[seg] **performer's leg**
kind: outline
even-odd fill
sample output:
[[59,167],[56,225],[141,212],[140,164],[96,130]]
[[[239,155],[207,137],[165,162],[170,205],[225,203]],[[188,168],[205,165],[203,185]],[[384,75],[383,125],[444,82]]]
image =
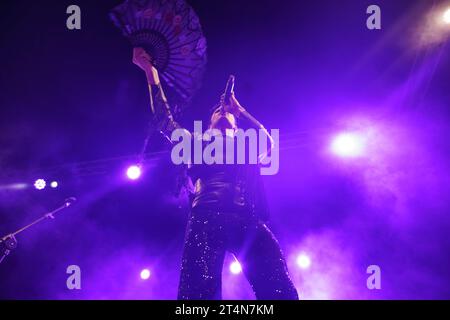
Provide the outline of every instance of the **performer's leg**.
[[254,291],[257,299],[268,300],[268,299],[283,300],[299,300],[297,291],[292,281],[289,276],[285,260],[278,242],[272,233],[264,223],[258,221],[249,225],[246,223],[244,226],[245,237],[238,245],[236,252],[238,259],[242,264],[243,271]]
[[192,213],[188,223],[184,248],[179,288],[178,293],[178,299],[183,300],[188,300],[192,299],[199,300],[216,300],[221,299],[221,278],[225,249],[223,237],[223,233],[214,219],[210,217],[215,213],[204,211],[199,212],[198,210]]

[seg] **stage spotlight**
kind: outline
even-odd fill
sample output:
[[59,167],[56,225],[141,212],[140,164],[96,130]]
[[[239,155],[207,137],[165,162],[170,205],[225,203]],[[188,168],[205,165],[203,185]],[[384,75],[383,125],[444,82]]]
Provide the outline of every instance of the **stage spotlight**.
[[53,188],[57,188],[58,186],[58,182],[56,181],[52,181],[50,185],[52,189]]
[[130,180],[138,180],[141,175],[141,168],[137,165],[133,165],[129,167],[128,168],[126,172],[127,176]]
[[143,280],[148,280],[150,278],[151,274],[150,270],[148,269],[143,269],[140,273],[140,278]]
[[229,268],[231,273],[236,275],[242,272],[242,268],[239,262],[237,261],[235,261],[230,264],[230,268]]
[[311,264],[311,260],[310,260],[309,256],[303,253],[302,253],[298,255],[296,261],[298,267],[302,269],[307,269],[309,268]]
[[443,16],[443,20],[445,24],[450,24],[450,8],[449,8],[444,12]]
[[34,184],[34,187],[38,190],[43,190],[46,186],[46,181],[43,179],[37,179]]
[[0,186],[0,191],[3,190],[22,190],[27,188],[28,186],[28,184],[24,183],[13,183],[15,184],[1,185]]
[[343,157],[358,157],[363,155],[364,147],[364,139],[359,135],[355,133],[341,133],[334,138],[331,144],[331,148],[332,152],[338,156]]

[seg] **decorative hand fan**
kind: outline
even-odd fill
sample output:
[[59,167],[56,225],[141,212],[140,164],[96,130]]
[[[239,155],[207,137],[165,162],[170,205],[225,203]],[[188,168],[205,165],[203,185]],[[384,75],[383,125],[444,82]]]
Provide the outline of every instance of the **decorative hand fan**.
[[149,53],[153,60],[152,62],[159,72],[162,80],[169,88],[167,92],[171,99],[172,103],[183,105],[187,104],[200,84],[206,61],[206,40],[203,35],[199,19],[191,7],[183,0],[127,0],[122,4],[116,7],[111,11],[110,16],[115,24],[129,40],[133,47],[142,47]]

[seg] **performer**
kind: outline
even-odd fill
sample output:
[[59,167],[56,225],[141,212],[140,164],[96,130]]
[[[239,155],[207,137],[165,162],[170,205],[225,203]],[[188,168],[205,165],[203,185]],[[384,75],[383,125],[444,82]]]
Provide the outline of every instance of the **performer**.
[[[191,210],[186,233],[178,295],[178,299],[221,299],[221,281],[224,258],[226,251],[232,252],[241,264],[243,272],[251,285],[257,299],[298,299],[298,294],[289,276],[285,260],[276,239],[265,223],[268,217],[267,208],[258,165],[193,165],[187,170],[195,187],[193,192]],[[176,128],[181,128],[174,120],[160,84],[157,70],[153,67],[151,57],[141,48],[135,48],[133,54],[133,62],[146,73],[150,91],[151,102],[158,129],[167,136]],[[237,128],[237,120],[245,111],[232,93],[230,100],[215,110],[211,117],[210,127],[221,130]]]

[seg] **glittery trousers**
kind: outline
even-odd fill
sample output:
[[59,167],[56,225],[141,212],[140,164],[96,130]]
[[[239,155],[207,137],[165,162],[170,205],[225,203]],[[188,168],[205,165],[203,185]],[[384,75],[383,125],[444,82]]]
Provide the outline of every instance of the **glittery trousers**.
[[240,262],[244,274],[252,287],[257,299],[267,300],[271,299],[280,300],[294,299],[298,301],[298,294],[289,276],[285,260],[278,243],[274,236],[264,223],[249,213],[234,211],[217,211],[194,208],[191,213],[187,228],[183,255],[180,281],[178,293],[178,299],[183,300],[193,299],[198,300],[221,300],[222,283],[221,278],[224,259],[226,251],[233,253]]

